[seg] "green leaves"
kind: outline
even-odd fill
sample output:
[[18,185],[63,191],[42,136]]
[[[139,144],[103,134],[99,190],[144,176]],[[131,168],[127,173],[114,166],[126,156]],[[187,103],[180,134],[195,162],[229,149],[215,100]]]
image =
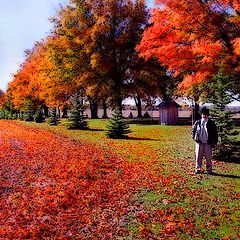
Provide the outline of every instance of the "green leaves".
[[79,92],[75,93],[71,100],[72,104],[71,105],[70,115],[68,119],[67,129],[88,129],[88,124],[86,120],[87,118],[85,114],[84,116],[84,109],[82,91],[77,91]]
[[107,128],[105,132],[108,137],[111,138],[117,139],[126,138],[128,133],[132,132],[131,131],[129,128],[129,126],[125,123],[122,115],[120,111],[118,110],[116,110],[113,114],[112,119],[111,119],[106,127]]
[[57,114],[57,110],[56,107],[52,107],[51,109],[50,107],[50,116],[48,120],[48,123],[53,126],[56,125],[58,125],[59,121],[59,118]]

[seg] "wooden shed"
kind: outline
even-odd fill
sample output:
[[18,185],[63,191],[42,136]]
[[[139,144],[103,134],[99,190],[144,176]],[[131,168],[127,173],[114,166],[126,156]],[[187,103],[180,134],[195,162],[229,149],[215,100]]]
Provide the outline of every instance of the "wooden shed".
[[162,101],[158,106],[159,110],[159,123],[163,125],[173,125],[177,123],[178,119],[178,108],[181,106],[174,101],[168,100],[164,100],[166,101]]

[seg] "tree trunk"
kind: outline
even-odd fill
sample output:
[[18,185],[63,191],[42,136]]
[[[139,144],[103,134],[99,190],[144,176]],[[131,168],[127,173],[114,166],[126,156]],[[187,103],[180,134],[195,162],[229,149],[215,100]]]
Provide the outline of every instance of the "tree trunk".
[[102,108],[103,106],[103,114],[102,118],[105,119],[107,119],[108,118],[107,113],[107,106],[106,101],[103,101]]
[[99,118],[98,115],[98,105],[97,101],[90,101],[90,105],[91,115],[91,119],[98,119]]
[[201,117],[199,113],[199,105],[195,99],[194,104],[194,108],[193,115],[194,121],[199,120]]
[[117,97],[117,101],[116,104],[117,108],[120,112],[121,114],[122,112],[122,98],[121,97]]
[[44,103],[42,107],[43,108],[44,114],[47,119],[49,116],[49,109],[48,108]]
[[137,112],[138,112],[137,118],[142,118],[143,117],[142,114],[142,108],[141,99],[137,94],[137,97],[134,97],[135,103],[137,108]]
[[57,115],[59,119],[61,116],[61,111],[59,107],[57,107]]
[[68,111],[67,106],[64,106],[62,112],[62,118],[67,118],[68,116]]
[[121,114],[122,112],[122,99],[123,101],[122,95],[122,91],[123,85],[121,77],[121,71],[120,73],[118,67],[116,67],[115,66],[113,75],[114,83],[113,104],[114,110],[116,110],[120,111]]

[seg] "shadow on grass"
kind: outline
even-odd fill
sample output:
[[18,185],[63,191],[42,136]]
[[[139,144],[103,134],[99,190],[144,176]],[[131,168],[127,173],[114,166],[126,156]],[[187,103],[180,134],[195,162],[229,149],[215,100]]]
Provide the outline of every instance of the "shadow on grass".
[[240,176],[230,174],[226,174],[214,173],[215,174],[211,174],[211,176],[216,176],[228,178],[236,179],[240,179]]
[[159,139],[143,138],[133,137],[128,137],[124,139],[129,140],[146,140],[155,141],[159,141]]
[[144,138],[132,137],[126,136],[124,136],[120,138],[109,138],[107,139],[118,140],[134,140],[149,141],[161,141],[158,139]]
[[105,130],[101,129],[98,129],[90,128],[86,130],[91,131],[99,131],[100,132]]

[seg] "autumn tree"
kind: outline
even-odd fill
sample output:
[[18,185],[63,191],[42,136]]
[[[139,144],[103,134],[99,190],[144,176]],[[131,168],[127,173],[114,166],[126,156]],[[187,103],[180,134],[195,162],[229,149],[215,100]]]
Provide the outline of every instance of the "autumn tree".
[[[26,107],[28,104],[29,99],[33,102],[32,106],[34,114],[40,106],[42,106],[47,117],[48,107],[53,107],[62,108],[66,107],[68,100],[74,89],[73,84],[66,80],[71,67],[70,65],[68,69],[64,68],[64,71],[57,66],[56,62],[59,62],[60,57],[55,55],[53,49],[53,45],[59,47],[55,50],[60,52],[61,47],[65,43],[53,36],[49,36],[47,39],[37,42],[31,50],[25,50],[25,60],[20,66],[11,83],[10,83],[15,107],[20,111],[25,111]],[[54,62],[53,58],[59,59]]]
[[145,61],[143,58],[139,58],[131,67],[131,73],[132,78],[130,78],[128,86],[129,88],[130,96],[134,98],[137,107],[138,113],[138,117],[142,117],[142,101],[148,102],[151,98],[155,98],[159,97],[165,100],[171,98],[174,94],[178,80],[172,76],[167,71],[165,67],[161,65],[157,59],[151,58]]
[[14,105],[14,97],[11,89],[8,83],[8,89],[4,95],[3,102],[1,104],[2,113],[1,114],[3,118],[8,119],[16,118],[17,112],[17,111]]
[[25,50],[25,60],[20,66],[17,72],[15,73],[13,78],[8,87],[7,92],[10,91],[12,95],[13,99],[13,103],[16,109],[20,112],[24,112],[29,107],[29,103],[31,100],[31,111],[35,112],[39,106],[45,104],[45,100],[42,96],[43,90],[43,82],[47,77],[45,74],[46,63],[45,52],[45,47],[44,42],[37,42],[31,50]]
[[[79,66],[80,69],[84,66],[81,64],[83,60],[78,56],[78,49],[70,44],[67,39],[55,33],[48,37],[46,43],[46,57],[49,63],[45,71],[47,77],[44,81],[44,87],[42,95],[46,100],[47,105],[53,107],[55,106],[64,109],[68,104],[69,99],[75,90],[79,88],[76,80],[79,74],[81,74],[80,70],[77,70]],[[80,61],[77,67],[75,63],[77,62],[75,58],[76,58]]]
[[[71,58],[71,64],[75,66],[72,71],[73,74],[69,80],[75,80],[75,86],[80,86],[85,88],[87,93],[93,100],[95,97],[104,96],[103,101],[106,95],[110,96],[108,100],[112,107],[121,109],[122,99],[127,96],[126,85],[126,81],[129,77],[129,69],[133,59],[134,54],[136,55],[134,48],[139,41],[141,33],[148,19],[148,16],[145,4],[142,0],[134,1],[128,1],[110,0],[97,2],[90,0],[86,1],[76,0],[72,0],[70,5],[66,8],[61,10],[59,14],[53,21],[55,24],[55,31],[59,38],[65,40],[68,46],[64,51],[72,53],[73,57],[66,56],[60,60],[69,62]],[[98,91],[91,91],[94,87]],[[91,93],[99,93],[97,96]]]
[[4,97],[4,93],[0,88],[0,119],[4,118],[5,117],[4,108],[3,110]]
[[[206,1],[178,0],[157,0],[155,8],[152,15],[152,24],[144,33],[143,38],[140,44],[137,48],[145,58],[155,56],[166,66],[168,70],[174,72],[176,76],[183,74],[184,78],[180,86],[184,90],[195,84],[211,79],[222,67],[227,74],[232,73],[239,74],[240,68],[240,5],[238,0],[210,0]],[[238,85],[238,78],[235,78],[235,85]]]

